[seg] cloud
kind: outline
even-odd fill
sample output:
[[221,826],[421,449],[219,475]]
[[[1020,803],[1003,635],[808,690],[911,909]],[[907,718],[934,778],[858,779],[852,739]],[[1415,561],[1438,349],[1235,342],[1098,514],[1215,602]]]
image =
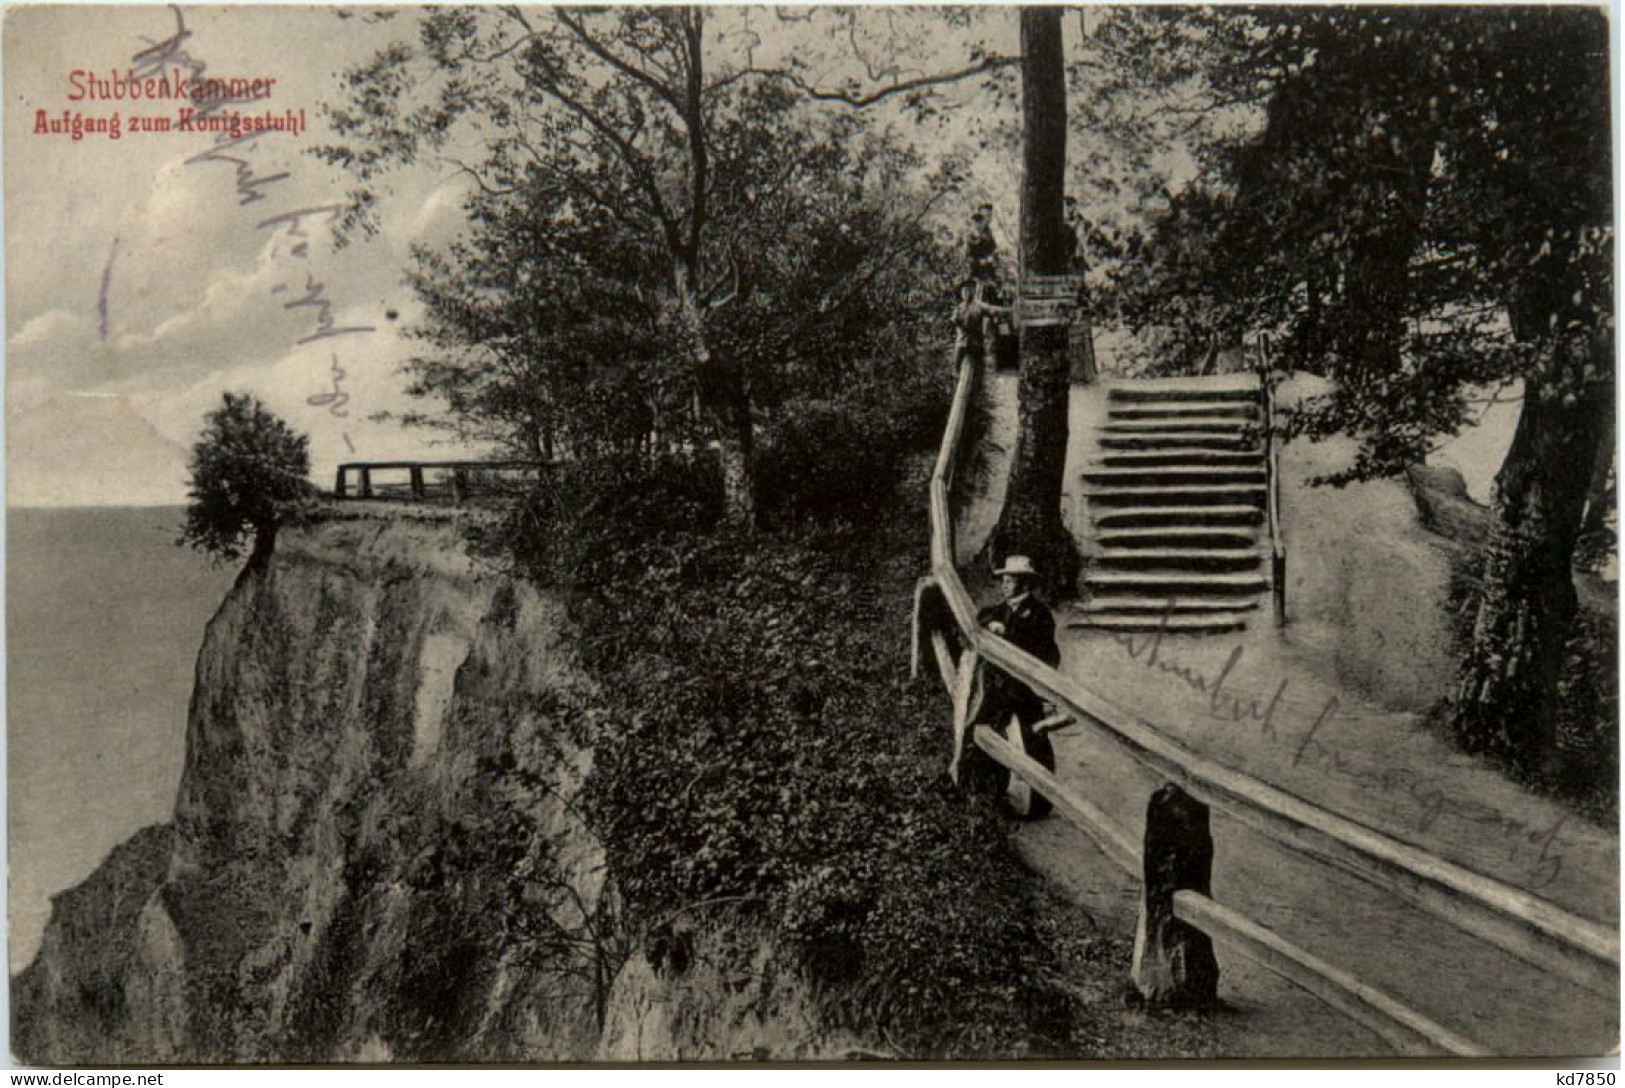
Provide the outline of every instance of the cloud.
[[31,345],[75,340],[84,341],[95,331],[86,315],[63,309],[55,309],[35,317],[29,321],[9,340],[8,345],[13,350],[26,348]]
[[[38,15],[28,27],[29,51],[7,35],[6,164],[8,256],[7,396],[10,409],[36,408],[63,419],[62,399],[86,393],[112,394],[182,449],[225,389],[251,389],[312,437],[313,452],[323,465],[345,457],[419,456],[431,452],[424,434],[366,421],[373,412],[407,407],[398,365],[413,349],[400,338],[417,308],[403,278],[412,243],[443,244],[465,225],[460,202],[468,184],[435,163],[396,172],[378,210],[385,233],[336,250],[318,220],[309,221],[309,248],[294,255],[285,233],[259,226],[269,216],[342,200],[348,180],[308,155],[308,147],[331,139],[318,108],[323,98],[341,93],[332,76],[405,28],[339,25],[329,12],[241,8],[188,10],[194,45],[220,71],[250,70],[279,78],[280,108],[307,107],[313,129],[302,139],[264,137],[223,151],[242,163],[199,159],[212,145],[208,137],[158,136],[73,144],[28,135],[33,108],[57,106],[67,67],[111,67],[127,62],[128,45],[154,33],[152,10],[83,9]],[[319,328],[321,307],[286,305],[318,283],[335,325],[374,325],[378,332],[301,346],[298,341]],[[307,400],[330,386],[334,354],[338,354],[351,414],[343,421]],[[51,445],[43,439],[17,447],[15,468],[42,479]],[[151,458],[154,473],[172,473],[174,461],[147,443],[135,444],[131,459]],[[258,189],[263,198],[241,204],[242,170],[260,178],[287,175]],[[272,36],[285,45],[268,56],[256,44]],[[102,475],[90,492],[118,491]]]
[[[210,373],[182,389],[132,388],[125,393],[132,408],[168,439],[185,447],[195,441],[206,413],[219,406],[224,390],[253,392],[274,412],[310,439],[313,478],[322,483],[330,480],[338,464],[346,461],[420,459],[471,455],[467,449],[455,453],[431,445],[433,436],[391,421],[375,422],[369,417],[381,412],[398,414],[425,406],[407,395],[399,369],[415,348],[395,336],[361,335],[307,345]],[[358,308],[339,312],[340,323],[358,322],[368,311]],[[409,321],[415,314],[410,308],[403,317]]]
[[445,241],[464,227],[466,222],[462,206],[468,187],[461,179],[456,179],[436,185],[420,203],[410,219],[406,231],[407,241],[434,244]]

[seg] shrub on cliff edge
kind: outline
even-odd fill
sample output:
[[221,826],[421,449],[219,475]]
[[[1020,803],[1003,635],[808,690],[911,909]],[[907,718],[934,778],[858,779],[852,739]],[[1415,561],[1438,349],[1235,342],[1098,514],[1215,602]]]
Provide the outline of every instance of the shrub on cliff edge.
[[193,446],[190,459],[189,503],[179,542],[222,560],[236,560],[251,539],[254,556],[269,553],[278,526],[297,513],[312,496],[309,474],[308,438],[294,431],[251,394],[225,392],[222,405],[207,415],[203,434]]

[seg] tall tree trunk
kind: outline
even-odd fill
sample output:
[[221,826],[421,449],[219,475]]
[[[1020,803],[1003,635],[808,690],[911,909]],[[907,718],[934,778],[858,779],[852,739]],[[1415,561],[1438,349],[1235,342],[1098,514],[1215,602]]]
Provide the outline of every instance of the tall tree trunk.
[[714,356],[708,343],[705,312],[697,294],[695,274],[687,264],[680,264],[677,273],[677,288],[695,379],[695,402],[702,424],[718,444],[725,523],[735,529],[748,530],[754,527],[756,509],[753,474],[753,420],[749,396],[742,371],[729,360]]
[[[1072,593],[1079,565],[1076,550],[1060,516],[1068,438],[1069,378],[1068,329],[1063,325],[1020,328],[1019,432],[1005,508],[993,542],[1000,556],[1020,552],[1031,555],[1051,592]],[[1022,62],[1023,176],[1021,199],[1022,275],[1061,275],[1069,271],[1070,253],[1066,244],[1062,207],[1066,162],[1066,96],[1060,8],[1030,7],[1020,10]]]
[[1582,537],[1605,533],[1610,516],[1616,508],[1616,473],[1615,469],[1616,441],[1615,403],[1608,397],[1605,406],[1605,418],[1593,465],[1581,533]]
[[690,205],[686,231],[672,245],[678,254],[678,289],[694,356],[698,408],[718,444],[725,523],[736,530],[748,531],[754,527],[756,512],[753,471],[753,415],[749,391],[743,373],[733,360],[714,358],[706,335],[707,305],[702,298],[702,239],[707,225],[711,177],[704,105],[704,9],[700,7],[677,8],[676,24],[683,43],[684,64],[681,112],[687,136],[687,185]]
[[754,526],[756,510],[753,475],[753,423],[750,403],[739,369],[714,357],[707,350],[696,364],[698,399],[708,427],[718,445],[725,522],[735,528],[748,530]]
[[1613,383],[1585,380],[1581,375],[1588,361],[1600,375],[1612,372],[1612,337],[1597,331],[1586,344],[1577,337],[1555,336],[1542,374],[1527,383],[1522,411],[1510,450],[1496,480],[1493,524],[1487,545],[1472,644],[1462,667],[1453,725],[1465,747],[1497,753],[1532,768],[1555,747],[1560,673],[1578,604],[1572,580],[1572,560],[1584,513],[1592,466],[1607,428]]
[[724,368],[723,380],[726,391],[715,411],[715,426],[719,444],[721,473],[724,499],[724,519],[730,525],[746,531],[754,527],[756,515],[753,472],[754,455],[751,410],[741,382],[731,368]]

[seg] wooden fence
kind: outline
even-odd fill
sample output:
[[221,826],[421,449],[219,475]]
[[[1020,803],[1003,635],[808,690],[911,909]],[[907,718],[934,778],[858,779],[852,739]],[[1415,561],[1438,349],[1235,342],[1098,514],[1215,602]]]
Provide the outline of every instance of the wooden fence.
[[[978,381],[976,362],[964,360],[930,485],[931,571],[916,593],[914,659],[916,673],[927,656],[933,657],[962,723],[970,676],[977,667],[999,669],[1050,700],[1061,714],[1108,737],[1140,763],[1196,798],[1296,853],[1356,875],[1514,955],[1612,998],[1619,980],[1619,938],[1614,931],[1523,890],[1475,872],[1296,797],[1254,777],[1209,760],[976,624],[976,607],[956,568],[949,495],[958,467],[966,416]],[[1491,1051],[1435,1022],[1199,892],[1186,889],[1173,894],[1173,915],[1223,945],[1317,995],[1404,1050],[1420,1044],[1458,1056],[1486,1056]],[[1104,853],[1133,874],[1142,875],[1142,854],[1117,817],[1098,808],[993,731],[982,726],[971,731],[971,742],[1044,796],[1101,847]]]
[[508,490],[517,476],[527,480],[550,467],[555,462],[531,461],[382,461],[344,463],[337,467],[333,496],[341,500],[404,500],[422,502],[440,501],[461,502],[475,495]]

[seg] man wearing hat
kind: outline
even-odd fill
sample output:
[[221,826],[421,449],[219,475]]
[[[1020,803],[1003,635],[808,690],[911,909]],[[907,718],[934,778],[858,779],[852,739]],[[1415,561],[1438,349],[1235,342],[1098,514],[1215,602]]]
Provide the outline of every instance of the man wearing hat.
[[[1049,608],[1032,594],[1038,575],[1028,556],[1011,554],[994,573],[1000,578],[1004,601],[983,610],[977,619],[984,628],[1053,668],[1059,666],[1060,654],[1055,635],[1055,621]],[[1018,719],[1022,744],[1028,755],[1052,772],[1056,763],[1050,738],[1033,730],[1046,716],[1044,702],[1029,687],[995,668],[986,668],[983,680],[983,699],[977,722],[1002,729],[1013,715]],[[1045,816],[1051,809],[1051,803],[1034,790],[1028,812],[1029,817]],[[1000,794],[1009,776],[1000,775]]]
[[966,256],[970,279],[979,284],[992,284],[997,281],[998,247],[991,228],[991,205],[985,205],[972,215],[970,227],[966,237]]

